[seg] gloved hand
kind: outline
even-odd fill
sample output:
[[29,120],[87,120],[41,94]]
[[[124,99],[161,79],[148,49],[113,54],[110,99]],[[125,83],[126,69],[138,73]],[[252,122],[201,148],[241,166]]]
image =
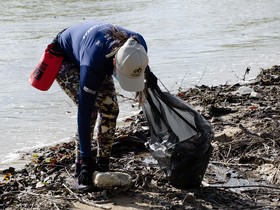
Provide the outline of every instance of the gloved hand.
[[92,158],[90,157],[86,157],[88,158],[82,158],[81,172],[80,173],[78,177],[78,184],[88,185],[92,185],[92,177],[94,170],[94,162]]

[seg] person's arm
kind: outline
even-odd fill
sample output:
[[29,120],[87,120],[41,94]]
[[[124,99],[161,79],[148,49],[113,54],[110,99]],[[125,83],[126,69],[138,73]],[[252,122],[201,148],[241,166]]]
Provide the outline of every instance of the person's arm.
[[91,118],[95,108],[95,103],[98,89],[102,82],[104,77],[96,72],[88,66],[80,66],[80,83],[79,94],[78,117],[78,128],[81,158],[82,162],[81,171],[78,178],[78,184],[91,185],[92,183],[92,174],[94,171],[94,163],[92,158],[91,149]]
[[91,157],[91,135],[90,137],[91,129],[91,120],[92,114],[95,108],[95,104],[97,92],[104,78],[104,76],[88,66],[80,66],[80,83],[79,94],[78,117],[78,128],[80,147],[81,157]]
[[90,134],[91,132],[90,127],[92,114],[95,108],[95,104],[97,92],[101,85],[105,77],[105,71],[104,67],[105,57],[103,51],[103,47],[96,44],[95,37],[90,37],[85,41],[84,41],[79,50],[80,76],[79,100],[78,113],[78,128],[80,147],[81,157],[87,157],[91,156],[91,138]]

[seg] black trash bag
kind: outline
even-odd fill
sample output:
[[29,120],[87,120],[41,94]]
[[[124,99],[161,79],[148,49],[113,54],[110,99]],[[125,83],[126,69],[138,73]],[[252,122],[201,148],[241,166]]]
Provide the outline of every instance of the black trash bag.
[[147,120],[151,135],[150,140],[145,144],[153,157],[157,160],[160,167],[164,172],[170,184],[179,188],[195,188],[200,187],[202,180],[208,165],[211,154],[213,149],[211,143],[214,135],[213,130],[209,122],[191,106],[179,98],[167,92],[163,92],[157,84],[157,78],[148,68],[146,71],[146,99],[142,105],[143,112]]

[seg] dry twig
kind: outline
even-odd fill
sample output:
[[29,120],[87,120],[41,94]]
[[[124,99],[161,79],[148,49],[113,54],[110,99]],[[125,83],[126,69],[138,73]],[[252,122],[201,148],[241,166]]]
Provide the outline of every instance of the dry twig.
[[88,201],[84,199],[79,197],[70,189],[64,184],[63,185],[76,199],[80,202],[87,205],[93,206],[98,208],[107,210],[111,209],[111,207],[107,207],[99,204],[93,203],[95,202]]

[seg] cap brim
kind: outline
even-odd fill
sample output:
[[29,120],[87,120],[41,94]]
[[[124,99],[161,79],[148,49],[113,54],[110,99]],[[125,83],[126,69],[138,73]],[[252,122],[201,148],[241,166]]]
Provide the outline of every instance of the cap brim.
[[121,87],[123,89],[127,91],[134,92],[138,92],[144,90],[144,74],[141,75],[135,79],[131,78],[130,78],[126,76],[120,72],[118,72],[118,80]]

